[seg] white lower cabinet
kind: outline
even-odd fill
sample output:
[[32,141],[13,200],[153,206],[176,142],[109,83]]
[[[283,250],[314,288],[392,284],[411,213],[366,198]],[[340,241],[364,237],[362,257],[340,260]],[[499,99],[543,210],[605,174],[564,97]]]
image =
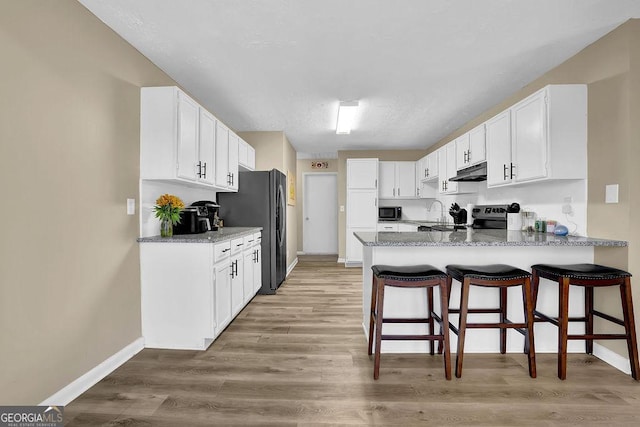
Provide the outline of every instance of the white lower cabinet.
[[[185,243],[141,242],[140,247],[141,270],[142,332],[146,347],[155,348],[205,350],[259,290],[261,282],[261,264],[259,255],[260,232],[251,235],[248,240],[251,246],[248,250],[244,249],[245,236],[212,244],[200,243]],[[245,273],[251,270],[250,275],[245,284]],[[249,258],[249,267],[243,266]],[[253,254],[257,250],[257,262]]]
[[398,230],[398,224],[396,223],[388,223],[382,222],[377,224],[377,230],[378,232],[382,231],[391,232],[397,232]]
[[254,284],[254,295],[261,289],[262,285],[262,262],[261,255],[262,257],[261,240],[261,233],[254,233],[254,248],[253,252],[255,255],[253,266],[254,270],[253,278]]
[[243,263],[244,259],[242,253],[242,248],[245,239],[241,238],[231,240],[231,270],[230,274],[231,280],[231,290],[232,314],[234,317],[241,311],[244,306],[244,268]]

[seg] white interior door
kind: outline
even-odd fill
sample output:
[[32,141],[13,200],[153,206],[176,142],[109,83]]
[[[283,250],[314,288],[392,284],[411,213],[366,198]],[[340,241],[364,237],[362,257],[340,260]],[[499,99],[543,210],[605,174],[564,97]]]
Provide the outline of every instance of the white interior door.
[[303,218],[303,251],[308,254],[338,254],[338,215],[337,192],[337,175],[333,173],[312,173],[304,175]]

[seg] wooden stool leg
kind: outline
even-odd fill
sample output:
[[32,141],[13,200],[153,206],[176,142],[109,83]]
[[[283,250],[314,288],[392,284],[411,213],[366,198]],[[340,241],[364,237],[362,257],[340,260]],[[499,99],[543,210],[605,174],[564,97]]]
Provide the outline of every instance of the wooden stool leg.
[[534,312],[533,297],[531,287],[531,282],[529,278],[525,278],[522,288],[524,309],[525,313],[525,321],[527,325],[527,333],[525,337],[525,342],[528,349],[528,355],[529,373],[531,378],[536,378],[537,375],[536,370],[535,351],[534,330]]
[[374,338],[373,335],[374,331],[375,313],[376,306],[377,288],[377,280],[375,275],[373,275],[372,282],[371,304],[370,319],[369,331],[368,344],[368,355],[372,355],[373,343]]
[[[443,303],[441,305],[441,310],[443,310],[445,306],[446,305],[447,311],[448,314],[448,308],[450,303],[450,299],[452,286],[452,280],[451,276],[447,276],[446,281],[446,299],[447,297],[446,303],[447,304]],[[443,322],[443,328],[445,328],[448,334],[449,330],[449,322]],[[442,349],[443,343],[439,341],[438,346],[438,353],[440,354],[442,353]],[[441,292],[441,297],[442,295],[442,290]]]
[[558,320],[559,329],[558,334],[558,377],[562,380],[566,380],[567,345],[568,325],[568,319],[569,315],[568,311],[569,301],[569,283],[570,279],[566,277],[561,277],[559,280],[559,297]]
[[460,302],[458,341],[456,359],[456,369],[455,374],[457,378],[461,378],[462,370],[465,338],[467,318],[469,292],[470,284],[470,279],[468,278],[463,279]]
[[632,377],[636,380],[639,380],[640,369],[638,351],[637,340],[635,326],[635,321],[633,308],[632,293],[630,278],[626,277],[620,288],[621,292],[622,304],[627,342]]
[[[504,324],[507,317],[507,288],[502,286],[499,290],[500,298],[500,323]],[[500,331],[500,354],[506,354],[506,348],[507,328],[501,326]]]
[[382,336],[382,331],[384,298],[385,283],[383,279],[382,282],[377,284],[377,307],[375,319],[376,319],[375,326],[375,334],[376,341],[375,345],[374,368],[374,379],[378,379],[379,375],[381,346]]
[[450,348],[450,336],[449,327],[448,306],[449,298],[447,290],[447,279],[441,279],[439,286],[441,305],[441,314],[442,324],[440,329],[444,339],[440,342],[444,348],[444,354],[445,376],[447,380],[451,380],[451,371]]
[[[535,325],[535,312],[537,304],[538,291],[539,287],[539,276],[537,270],[533,269],[532,272],[531,289],[532,301],[533,319],[532,319]],[[524,353],[527,354],[529,353],[529,341],[525,339],[524,349]]]
[[[432,316],[431,317],[431,312],[433,309],[434,298],[433,297],[433,287],[431,286],[426,288],[427,294],[428,312],[427,310],[428,316],[428,334],[433,336],[434,332],[434,320]],[[434,355],[434,340],[429,340],[430,355]]]
[[[585,286],[585,316],[586,320],[585,325],[585,335],[593,335],[594,328],[593,313],[593,302],[594,288],[590,286]],[[585,348],[586,354],[593,354],[593,339],[585,339]]]

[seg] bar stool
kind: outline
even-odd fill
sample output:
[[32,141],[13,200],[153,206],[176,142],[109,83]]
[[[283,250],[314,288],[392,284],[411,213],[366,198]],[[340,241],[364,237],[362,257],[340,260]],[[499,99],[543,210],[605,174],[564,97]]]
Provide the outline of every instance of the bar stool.
[[[448,324],[448,299],[446,274],[430,265],[404,266],[372,265],[373,274],[368,351],[368,355],[372,354],[375,327],[375,334],[374,379],[378,379],[380,364],[380,349],[382,340],[430,340],[430,354],[434,355],[434,340],[439,342],[439,353],[444,344],[444,356],[445,376],[447,380],[451,380],[451,369]],[[426,318],[384,318],[383,313],[385,286],[404,288],[427,288],[428,314]],[[429,333],[425,335],[382,335],[382,323],[427,323]],[[434,312],[433,305],[433,291],[435,287],[439,287],[441,302],[441,317]],[[440,324],[440,334],[434,334],[434,320]]]
[[[535,349],[534,344],[534,317],[533,313],[534,307],[531,291],[531,273],[508,265],[497,264],[481,266],[451,265],[446,266],[447,276],[448,294],[450,294],[453,279],[459,281],[462,285],[459,309],[449,308],[449,313],[459,313],[458,329],[450,324],[451,329],[458,335],[455,376],[460,378],[462,373],[466,328],[500,328],[500,351],[503,355],[506,351],[506,335],[507,329],[514,329],[524,335],[527,346],[529,374],[532,379],[536,377]],[[470,285],[485,287],[499,288],[499,308],[468,308]],[[514,323],[507,318],[507,288],[513,286],[522,286],[525,323]],[[482,314],[495,313],[501,315],[498,323],[467,323],[467,313],[478,313]]]
[[[558,282],[559,306],[558,318],[554,318],[535,310],[536,321],[550,322],[559,328],[558,339],[558,377],[562,380],[566,379],[567,345],[568,340],[581,339],[585,340],[587,354],[593,354],[593,339],[626,339],[631,367],[631,376],[638,381],[640,372],[630,278],[631,274],[625,271],[595,264],[552,265],[544,264],[537,264],[532,266],[533,282],[533,300],[535,305],[537,299],[540,277]],[[620,290],[623,314],[623,320],[606,314],[594,309],[593,304],[594,287],[619,286]],[[581,286],[585,287],[585,317],[569,317],[569,285]],[[595,316],[625,327],[625,334],[594,334],[593,316]],[[585,334],[568,334],[568,322],[585,322]]]

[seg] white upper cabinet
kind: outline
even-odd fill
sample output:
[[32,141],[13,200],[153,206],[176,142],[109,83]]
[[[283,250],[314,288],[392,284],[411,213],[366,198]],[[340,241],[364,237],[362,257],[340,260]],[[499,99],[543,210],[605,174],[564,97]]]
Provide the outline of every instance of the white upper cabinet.
[[456,176],[457,173],[456,140],[454,140],[437,150],[439,163],[438,170],[439,174],[438,181],[438,193],[443,194],[455,194],[472,193],[477,192],[477,183],[473,182],[463,182],[449,181],[449,179]]
[[238,137],[238,162],[239,166],[245,170],[249,170],[251,171],[255,169],[255,149],[246,142],[242,138]]
[[487,186],[490,187],[507,184],[511,182],[511,115],[510,110],[506,110],[486,122],[487,168]]
[[[141,179],[173,180],[200,186],[210,187],[218,190],[237,191],[238,181],[238,137],[212,115],[177,87],[149,87],[141,89],[141,114],[140,173]],[[249,156],[250,150],[255,164],[255,151],[247,149],[247,162],[250,163]]]
[[378,159],[347,159],[347,189],[378,189]]
[[238,153],[239,138],[236,134],[229,130],[229,142],[228,169],[230,178],[230,182],[228,188],[232,191],[238,191],[238,174],[239,170]]
[[215,185],[215,145],[216,121],[214,117],[204,109],[200,109],[199,120],[199,162],[197,165],[197,174],[202,182],[211,185]]
[[384,199],[416,199],[416,171],[415,166],[416,162],[409,161],[387,162],[384,161],[379,163],[379,198]]
[[435,151],[425,156],[416,163],[416,171],[418,180],[423,181],[436,181],[438,178],[438,151]]
[[211,133],[212,122],[216,120],[187,95],[176,87],[141,88],[140,161],[140,179],[151,179],[174,180],[202,185],[212,185],[211,175],[202,173],[204,164],[209,169],[213,169],[213,157],[212,148],[214,143]]
[[457,170],[463,169],[480,163],[486,160],[485,137],[485,123],[468,132],[455,140],[456,150],[456,166]]
[[[487,123],[487,131],[488,187],[508,184],[532,182],[543,180],[560,179],[586,179],[587,131],[587,85],[549,85],[526,98]],[[489,123],[493,123],[492,133],[489,129]],[[510,119],[510,127],[506,122]]]

